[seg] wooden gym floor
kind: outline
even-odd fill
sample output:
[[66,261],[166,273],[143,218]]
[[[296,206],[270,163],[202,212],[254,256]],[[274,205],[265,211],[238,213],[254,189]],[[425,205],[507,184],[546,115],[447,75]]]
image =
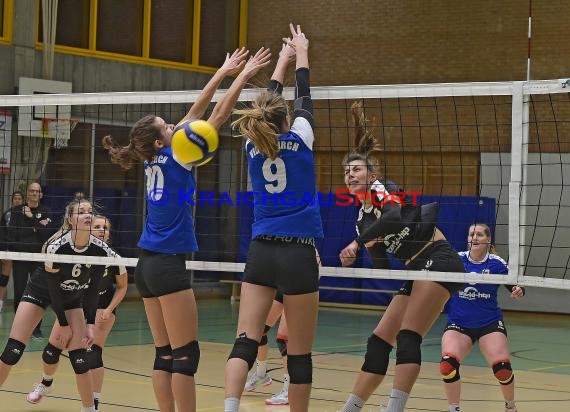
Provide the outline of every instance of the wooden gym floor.
[[[506,313],[506,321],[511,342],[512,360],[516,375],[517,397],[520,412],[570,411],[570,319],[566,316]],[[379,318],[381,312],[368,310],[324,309],[320,311],[318,335],[314,346],[314,380],[310,410],[333,412],[340,408],[351,389],[353,381],[362,363],[366,340]],[[117,322],[104,351],[105,365],[107,369],[100,410],[104,412],[135,411],[157,411],[150,379],[154,350],[141,302],[126,302],[118,310]],[[225,361],[233,341],[237,316],[237,305],[231,305],[228,299],[199,300],[200,322],[201,363],[197,377],[198,411],[223,411],[223,374]],[[73,374],[68,361],[63,358],[54,382],[54,391],[38,405],[27,404],[24,396],[41,377],[41,352],[46,340],[31,342],[21,362],[15,367],[0,393],[0,412],[20,412],[79,411],[80,407]],[[422,347],[424,363],[407,408],[410,411],[446,411],[447,407],[438,369],[440,354],[440,339],[445,320],[443,315],[425,339]],[[461,373],[463,381],[462,410],[466,412],[503,411],[499,387],[476,347],[470,357],[462,364]],[[290,409],[285,406],[265,406],[264,400],[280,390],[282,374],[273,329],[270,333],[271,348],[269,363],[274,383],[242,398],[241,411],[253,412],[266,411],[282,412]],[[386,401],[391,388],[393,369],[392,363],[386,379],[364,409],[366,412],[379,410],[379,405]],[[11,326],[13,315],[9,306],[0,315],[0,344],[3,349]],[[55,317],[50,310],[44,321],[43,330],[46,336]]]

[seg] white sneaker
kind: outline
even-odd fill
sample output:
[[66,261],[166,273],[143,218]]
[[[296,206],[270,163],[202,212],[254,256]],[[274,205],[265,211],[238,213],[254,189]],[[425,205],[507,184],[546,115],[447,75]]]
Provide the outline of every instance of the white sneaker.
[[41,383],[38,383],[34,384],[34,389],[26,396],[26,400],[30,403],[34,404],[38,404],[43,398],[46,394],[50,393],[53,385],[49,387],[46,386],[40,382]]
[[249,392],[254,391],[257,387],[259,385],[263,386],[267,386],[271,385],[272,381],[272,379],[269,373],[266,373],[263,377],[259,377],[256,372],[253,372],[252,374],[247,381],[245,385],[244,390],[245,392]]
[[268,405],[287,405],[289,404],[288,397],[288,389],[284,388],[282,388],[282,390],[278,393],[274,395],[270,398],[265,400],[265,404]]

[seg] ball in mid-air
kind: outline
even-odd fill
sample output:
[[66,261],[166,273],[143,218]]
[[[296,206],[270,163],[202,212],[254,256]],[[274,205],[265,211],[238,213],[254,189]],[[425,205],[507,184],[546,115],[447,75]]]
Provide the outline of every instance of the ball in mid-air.
[[214,156],[219,144],[219,138],[217,130],[211,124],[204,120],[188,120],[178,124],[175,128],[172,136],[171,145],[173,155],[176,161],[182,164],[195,166],[199,166],[204,164],[211,160]]

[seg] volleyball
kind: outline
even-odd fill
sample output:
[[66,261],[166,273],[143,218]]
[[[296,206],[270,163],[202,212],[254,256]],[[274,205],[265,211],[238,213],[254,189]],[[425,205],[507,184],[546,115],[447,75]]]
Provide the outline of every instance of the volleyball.
[[203,165],[211,160],[214,156],[219,144],[219,138],[217,130],[209,123],[203,120],[189,120],[179,123],[175,128],[172,136],[171,145],[173,155],[176,161],[182,164],[196,166]]

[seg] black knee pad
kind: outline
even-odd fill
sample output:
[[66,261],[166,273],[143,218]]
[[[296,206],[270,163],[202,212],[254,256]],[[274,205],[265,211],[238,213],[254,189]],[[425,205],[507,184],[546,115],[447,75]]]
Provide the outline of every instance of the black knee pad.
[[276,341],[281,356],[287,356],[287,340],[281,338],[277,338]]
[[170,345],[159,347],[155,347],[155,359],[153,369],[156,370],[160,370],[165,372],[172,373],[173,364],[172,353],[172,349]]
[[86,373],[90,370],[86,349],[76,349],[69,352],[69,358],[74,372],[78,375]]
[[397,336],[397,347],[396,364],[417,364],[421,365],[421,348],[422,336],[417,333],[417,332],[409,330],[401,330]]
[[394,347],[381,338],[374,334],[373,334],[368,338],[367,349],[364,362],[361,368],[362,371],[379,375],[386,375],[389,362],[389,354]]
[[6,287],[8,284],[10,277],[2,274],[1,276],[0,274],[0,286],[2,287]]
[[198,341],[195,340],[183,346],[172,350],[173,359],[172,366],[172,373],[179,373],[188,376],[194,376],[198,368],[200,357],[200,351]]
[[509,360],[503,360],[496,363],[492,366],[493,372],[496,378],[501,385],[508,385],[514,381],[514,375],[512,370],[512,366]]
[[58,363],[62,350],[56,347],[50,343],[48,341],[48,343],[45,347],[42,354],[42,360],[47,364],[53,365]]
[[252,339],[247,338],[246,334],[242,332],[235,341],[233,348],[227,360],[234,358],[238,358],[244,360],[248,365],[248,369],[251,369],[256,359],[258,350],[259,343]]
[[96,369],[104,367],[102,355],[103,349],[98,345],[92,345],[90,349],[90,350],[87,351],[87,355],[90,369]]
[[451,355],[446,354],[442,358],[440,362],[440,371],[442,378],[445,383],[452,383],[460,380],[460,375],[459,371],[460,365],[459,361]]
[[19,361],[23,354],[26,346],[25,344],[19,341],[12,338],[9,338],[6,344],[5,348],[3,352],[0,356],[0,360],[7,365],[15,365]]
[[312,360],[311,353],[302,355],[288,355],[287,364],[287,368],[289,373],[290,379],[291,384],[312,384]]
[[265,325],[264,329],[263,334],[260,341],[260,346],[263,346],[268,344],[267,332],[271,329],[271,327],[270,325]]

